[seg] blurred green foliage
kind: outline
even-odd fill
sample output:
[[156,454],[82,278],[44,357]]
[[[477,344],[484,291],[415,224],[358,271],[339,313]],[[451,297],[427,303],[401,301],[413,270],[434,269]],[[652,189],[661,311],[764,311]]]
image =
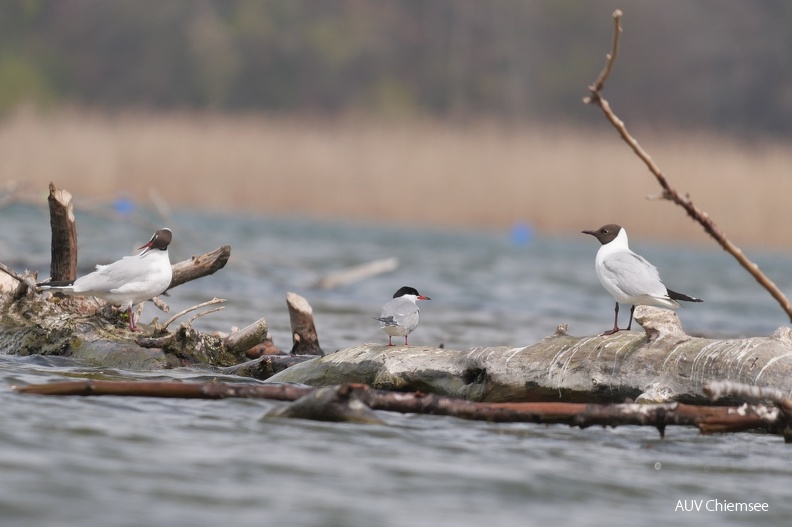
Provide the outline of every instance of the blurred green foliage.
[[606,92],[622,116],[645,124],[710,128],[750,134],[789,134],[792,130],[792,30],[792,3],[769,0],[679,0],[618,2],[605,0],[158,0],[10,0],[0,3],[0,113],[26,100],[46,104],[57,102],[112,108],[123,106],[333,115],[351,112],[389,115],[428,115],[445,118],[489,117],[511,121],[592,121],[600,117],[579,102],[601,68],[611,40],[613,8],[621,7],[625,14],[621,57]]

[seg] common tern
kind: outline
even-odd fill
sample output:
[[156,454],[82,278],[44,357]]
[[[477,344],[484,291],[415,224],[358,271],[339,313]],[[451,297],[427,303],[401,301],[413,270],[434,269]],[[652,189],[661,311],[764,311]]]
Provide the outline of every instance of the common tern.
[[430,298],[420,294],[415,288],[405,286],[400,288],[393,296],[393,299],[384,305],[380,317],[375,317],[380,323],[381,328],[389,335],[389,346],[392,346],[392,336],[404,336],[405,340],[405,346],[408,346],[408,335],[417,328],[419,321],[419,315],[420,311],[417,305],[417,300],[431,300]]

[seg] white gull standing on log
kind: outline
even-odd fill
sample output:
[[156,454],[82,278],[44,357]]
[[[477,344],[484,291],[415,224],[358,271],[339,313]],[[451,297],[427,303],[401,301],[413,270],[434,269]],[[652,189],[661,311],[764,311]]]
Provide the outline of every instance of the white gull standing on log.
[[393,296],[393,299],[384,305],[380,317],[375,317],[375,319],[380,321],[380,326],[389,336],[389,346],[392,346],[392,336],[404,336],[405,340],[405,346],[408,346],[408,335],[417,328],[419,321],[419,315],[420,311],[417,305],[417,300],[430,300],[430,298],[420,294],[415,288],[405,286],[400,288]]
[[132,311],[133,306],[151,299],[164,292],[172,281],[172,269],[167,248],[173,239],[171,229],[163,228],[155,232],[149,242],[139,248],[144,250],[136,256],[126,256],[119,260],[107,265],[96,265],[96,271],[70,282],[51,282],[38,284],[44,289],[75,296],[91,296],[100,298],[112,304],[117,305],[128,311],[130,331],[137,331]]
[[667,289],[661,280],[656,267],[642,257],[629,249],[626,230],[618,225],[608,224],[595,231],[585,230],[581,232],[596,237],[602,245],[598,251],[595,262],[596,273],[605,290],[616,300],[614,326],[612,330],[607,331],[602,335],[609,335],[620,331],[618,324],[619,303],[632,304],[629,323],[626,329],[630,330],[636,304],[674,309],[681,307],[678,301],[701,302],[703,300]]

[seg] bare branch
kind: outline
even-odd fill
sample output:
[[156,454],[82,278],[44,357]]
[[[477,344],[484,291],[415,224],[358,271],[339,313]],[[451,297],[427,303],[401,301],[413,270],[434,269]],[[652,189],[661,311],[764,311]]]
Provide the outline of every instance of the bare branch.
[[[172,323],[177,319],[185,314],[198,309],[208,306],[226,302],[226,300],[224,299],[213,298],[212,300],[202,303],[184,310],[174,315],[169,319],[165,322],[161,329],[164,330]],[[194,319],[190,319],[191,322]]]
[[666,426],[695,426],[703,433],[734,432],[761,428],[771,433],[783,435],[788,443],[788,416],[776,409],[761,405],[734,407],[695,406],[678,403],[654,404],[590,404],[557,402],[497,403],[477,402],[421,392],[406,393],[377,390],[362,384],[343,384],[317,388],[287,384],[256,385],[215,382],[195,383],[173,382],[106,381],[89,379],[85,380],[11,387],[17,392],[26,394],[95,396],[102,395],[215,399],[237,397],[268,399],[296,402],[269,415],[285,417],[298,417],[317,420],[371,422],[380,421],[370,410],[453,416],[462,419],[496,422],[524,422],[567,425],[580,427],[636,425],[656,427],[663,438]]
[[607,79],[611,72],[616,55],[619,38],[621,31],[621,12],[617,10],[614,14],[615,24],[612,52],[608,56],[608,62],[595,83],[588,87],[592,94],[584,99],[584,103],[597,105],[611,124],[615,127],[622,138],[639,158],[644,162],[649,170],[655,177],[663,190],[662,196],[682,207],[692,219],[699,223],[703,228],[719,245],[736,259],[771,295],[778,302],[792,322],[792,304],[774,283],[760,270],[758,265],[747,258],[742,251],[728,239],[707,213],[696,207],[687,195],[683,195],[673,188],[661,171],[648,154],[630,134],[625,125],[613,112],[607,100],[602,97],[601,92]]
[[204,311],[197,314],[188,319],[187,325],[191,324],[195,319],[196,319],[214,312],[220,311],[224,309],[224,306],[220,306],[222,307],[219,307]]
[[[590,91],[598,96],[600,91],[603,89],[605,81],[607,80],[610,75],[618,53],[618,49],[619,39],[622,31],[621,24],[622,12],[618,9],[613,12],[614,26],[614,31],[611,52],[606,55],[607,62],[594,84],[588,87]],[[587,103],[594,102],[589,100],[583,100]]]
[[24,277],[12,269],[1,263],[0,264],[0,270],[13,278],[19,282],[24,284]]

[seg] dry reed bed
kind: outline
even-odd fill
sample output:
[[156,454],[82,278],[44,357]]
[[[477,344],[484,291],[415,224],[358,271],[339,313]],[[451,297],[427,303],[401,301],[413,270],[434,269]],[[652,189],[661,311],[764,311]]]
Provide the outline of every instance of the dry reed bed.
[[[622,223],[640,237],[712,242],[671,203],[644,199],[660,190],[654,180],[605,122],[597,128],[547,127],[509,127],[483,122],[462,124],[422,121],[325,120],[214,115],[133,113],[107,114],[83,111],[62,111],[49,114],[21,111],[0,121],[0,182],[23,180],[29,189],[44,193],[49,180],[72,191],[79,198],[113,198],[121,192],[144,201],[153,187],[173,205],[219,210],[238,210],[461,227],[504,228],[522,219],[547,232],[574,232],[612,222]],[[792,149],[771,142],[748,145],[730,139],[685,133],[635,134],[678,189],[688,193],[737,242],[786,249],[792,241],[786,226],[792,224],[788,197],[792,188]]]

